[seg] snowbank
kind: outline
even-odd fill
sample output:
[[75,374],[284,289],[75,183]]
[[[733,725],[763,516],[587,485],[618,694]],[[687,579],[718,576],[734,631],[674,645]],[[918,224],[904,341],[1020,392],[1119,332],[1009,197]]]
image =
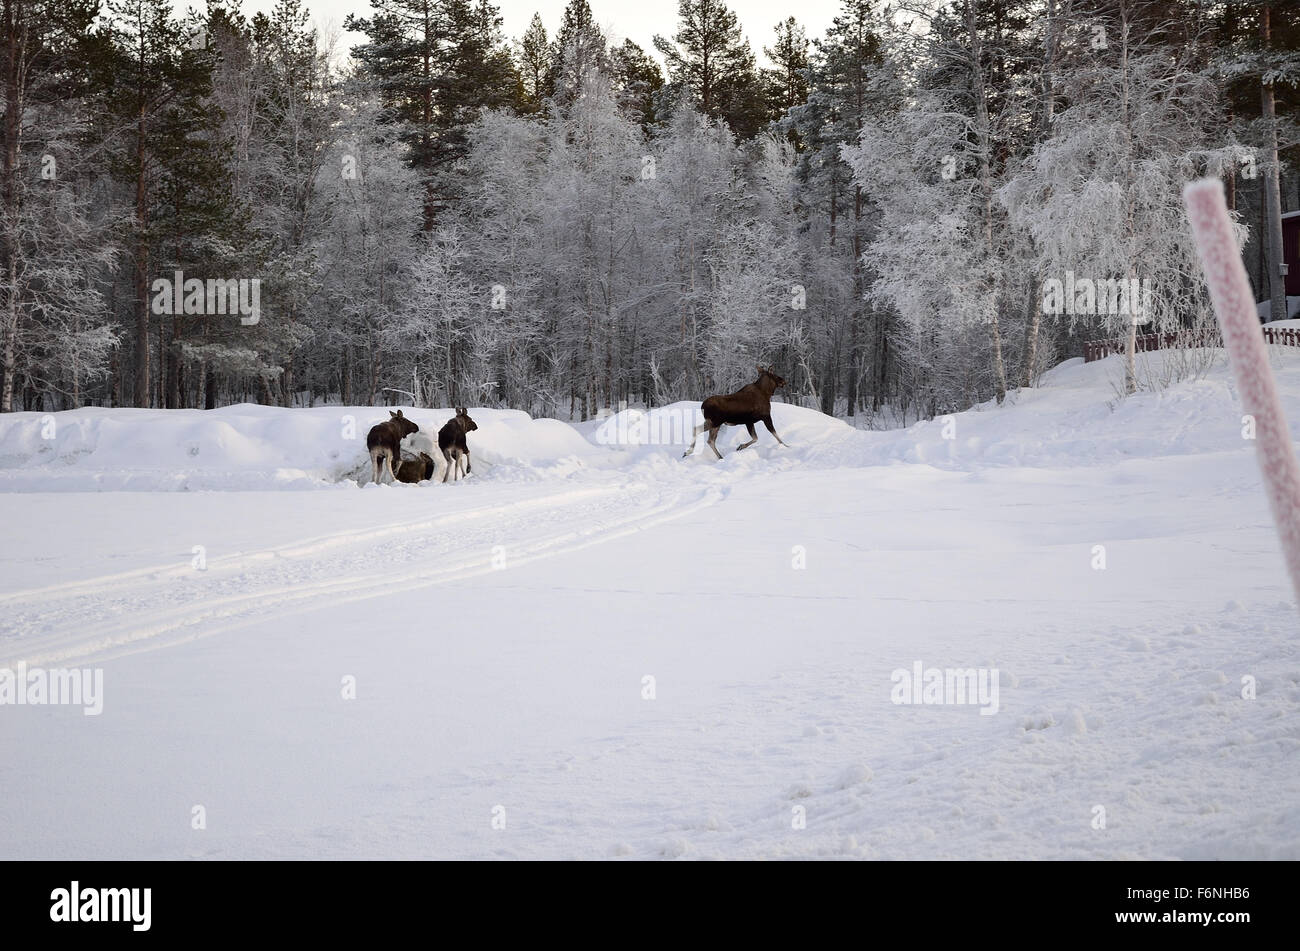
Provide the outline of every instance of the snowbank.
[[[680,456],[691,442],[695,426],[704,422],[699,401],[682,401],[649,410],[629,409],[618,412],[605,419],[581,425],[589,440],[595,445],[618,450],[627,457],[637,459],[666,452]],[[780,437],[796,454],[811,447],[854,439],[856,432],[843,421],[814,410],[775,401],[772,405],[773,424]],[[750,438],[744,427],[726,427],[719,434],[717,445],[725,455]],[[772,448],[778,445],[761,423],[755,426],[759,448]],[[714,459],[707,446],[707,432],[697,439],[695,455]]]
[[[480,428],[470,436],[476,479],[519,482],[569,478],[578,471],[641,478],[729,479],[747,472],[921,464],[952,471],[1014,466],[1070,468],[1133,458],[1242,450],[1241,412],[1221,349],[1186,357],[1176,350],[1140,354],[1139,375],[1144,384],[1174,377],[1179,360],[1210,361],[1197,375],[1122,398],[1123,355],[1086,364],[1075,358],[1047,373],[1038,388],[1014,391],[1000,407],[991,401],[961,413],[890,431],[863,431],[811,409],[773,402],[773,422],[786,447],[779,446],[760,424],[756,446],[737,455],[735,447],[749,438],[743,427],[726,427],[717,440],[725,460],[715,461],[702,435],[691,458],[681,458],[695,425],[702,421],[698,401],[685,401],[650,410],[626,409],[607,418],[574,425],[510,410],[470,409]],[[18,413],[0,417],[0,491],[209,490],[309,489],[356,485],[370,479],[364,440],[369,427],[387,417],[388,409],[369,407],[276,408],[243,404],[209,412],[89,408],[57,414]],[[1300,437],[1300,350],[1273,347],[1274,368],[1295,436]],[[425,431],[435,433],[454,413],[449,409],[404,409]]]
[[[900,431],[865,434],[866,450],[849,454],[856,464],[923,463],[946,469],[1018,466],[1073,468],[1136,458],[1237,451],[1243,449],[1242,413],[1222,350],[1197,351],[1191,360],[1213,360],[1201,375],[1123,397],[1124,358],[1121,354],[1087,364],[1080,359],[1067,360],[1046,374],[1037,388],[1014,391],[1000,408],[992,401],[955,415],[922,422]],[[1294,436],[1300,440],[1300,352],[1281,346],[1270,348],[1275,373]],[[1166,377],[1183,358],[1178,351],[1158,351],[1139,355],[1139,380],[1145,385]]]
[[[291,409],[243,404],[210,411],[87,408],[54,414],[20,413],[0,417],[0,491],[142,491],[314,489],[369,480],[365,438],[371,426],[389,417],[386,407],[330,407]],[[505,410],[470,409],[480,429],[470,438],[475,463],[540,469],[576,467],[596,450],[570,428],[554,420],[532,420],[525,413]],[[403,409],[425,431],[435,433],[453,414],[452,409]]]
[[[1286,301],[1287,320],[1294,319],[1300,312],[1300,296],[1287,296]],[[1271,301],[1267,300],[1257,303],[1256,308],[1260,320],[1267,322],[1271,312]],[[1280,320],[1270,322],[1273,327],[1282,326],[1285,322]]]

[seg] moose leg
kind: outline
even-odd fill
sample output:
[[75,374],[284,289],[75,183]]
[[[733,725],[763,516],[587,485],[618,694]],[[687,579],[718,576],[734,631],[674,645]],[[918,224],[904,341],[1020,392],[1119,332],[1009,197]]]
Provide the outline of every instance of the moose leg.
[[465,459],[465,473],[466,475],[470,474],[471,470],[471,465],[470,452],[467,448],[464,453]]
[[763,417],[762,421],[770,432],[777,441],[777,442],[783,446],[787,446],[786,445],[777,434],[773,426],[770,415]]
[[685,457],[692,455],[699,435],[710,428],[708,422],[697,425],[694,429],[690,445],[683,455]]
[[379,455],[377,450],[371,450],[370,455],[372,474],[372,483],[378,484],[380,479],[380,468]]
[[392,483],[397,481],[393,466],[394,458],[394,452],[390,449],[385,449],[384,452],[385,465],[389,482]]
[[753,423],[745,423],[746,427],[750,436],[750,440],[738,446],[736,451],[742,450],[752,445],[757,441],[757,437],[754,425]]
[[712,449],[719,460],[723,458],[721,453],[716,449],[716,439],[721,426],[710,427],[710,433],[708,441],[708,445]]
[[443,475],[442,482],[446,483],[451,474],[454,463],[453,457],[450,450],[443,450],[443,454],[446,462],[446,467]]

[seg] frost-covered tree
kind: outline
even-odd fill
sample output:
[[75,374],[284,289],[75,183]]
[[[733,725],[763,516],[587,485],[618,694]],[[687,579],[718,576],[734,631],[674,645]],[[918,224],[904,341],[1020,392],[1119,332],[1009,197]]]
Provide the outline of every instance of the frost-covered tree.
[[14,410],[20,387],[44,400],[79,405],[86,385],[106,377],[119,334],[103,303],[104,279],[117,265],[119,251],[97,187],[96,168],[86,160],[85,146],[92,138],[85,101],[89,93],[80,68],[94,46],[92,31],[95,8],[83,2],[57,7],[41,2],[14,0],[5,4],[0,22],[0,65],[3,69],[3,158],[0,167],[0,413]]
[[518,71],[521,79],[525,111],[534,113],[541,110],[545,101],[551,94],[549,83],[552,61],[552,54],[547,34],[540,15],[535,12],[526,31],[515,44]]
[[[1194,247],[1181,208],[1181,185],[1195,177],[1232,170],[1241,154],[1236,146],[1215,144],[1219,90],[1210,73],[1196,61],[1194,45],[1184,45],[1177,56],[1161,41],[1159,31],[1131,17],[1128,5],[1120,2],[1112,19],[1063,25],[1063,43],[1088,48],[1098,23],[1106,27],[1107,44],[1062,65],[1059,75],[1067,105],[1054,114],[1051,135],[1042,140],[998,192],[1013,225],[1026,231],[1033,239],[1034,269],[1050,287],[1039,287],[1039,302],[1069,327],[1084,326],[1093,334],[1126,338],[1126,392],[1138,388],[1135,335],[1197,325],[1209,314]],[[1126,309],[1113,293],[1136,281],[1143,295]],[[1059,300],[1062,294],[1075,294],[1078,300]]]
[[548,84],[550,93],[564,106],[578,96],[592,72],[604,72],[608,66],[608,41],[595,19],[587,0],[571,0],[566,7],[552,47],[550,56],[551,70]]
[[[322,165],[317,184],[331,214],[318,236],[316,252],[323,271],[320,301],[331,317],[329,330],[322,328],[319,339],[341,352],[339,390],[347,403],[359,396],[370,404],[380,400],[386,380],[383,323],[405,298],[406,270],[415,248],[411,238],[420,227],[419,174],[406,165],[396,129],[380,121],[378,103],[364,102],[344,112],[335,152]],[[360,385],[353,377],[354,365],[362,371]]]

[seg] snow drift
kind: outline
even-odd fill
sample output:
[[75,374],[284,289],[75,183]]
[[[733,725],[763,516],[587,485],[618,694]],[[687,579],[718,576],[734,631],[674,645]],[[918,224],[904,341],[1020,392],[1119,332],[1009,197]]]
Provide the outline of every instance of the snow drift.
[[[738,454],[734,447],[748,438],[743,427],[728,427],[719,435],[722,463],[700,450],[686,461],[680,458],[700,416],[699,402],[684,401],[649,410],[630,408],[601,419],[572,425],[511,410],[470,408],[479,428],[470,439],[477,480],[518,482],[569,478],[578,473],[696,479],[713,474],[918,464],[949,470],[1018,466],[1064,468],[1143,457],[1230,451],[1242,448],[1242,411],[1221,350],[1198,352],[1202,367],[1186,379],[1120,399],[1122,355],[1091,363],[1071,359],[1047,373],[1039,387],[1012,393],[1001,408],[991,401],[964,412],[885,431],[862,430],[812,409],[774,402],[773,423],[789,448],[778,446],[760,425],[758,444]],[[0,417],[0,491],[152,491],[352,488],[369,480],[364,441],[369,427],[388,416],[384,407],[327,407],[291,409],[243,404],[212,411],[87,408],[54,414],[18,413]],[[1290,347],[1269,348],[1283,402],[1292,407],[1293,435],[1300,436],[1300,354]],[[1139,377],[1151,381],[1175,375],[1178,350],[1141,354]],[[434,434],[454,414],[451,409],[404,409],[426,431]]]
[[[365,438],[370,427],[388,417],[387,407],[331,407],[292,409],[243,404],[211,411],[111,409],[89,408],[52,414],[18,413],[0,419],[0,491],[87,491],[246,490],[327,488],[369,480]],[[535,420],[518,411],[477,409],[471,411],[480,428],[471,441],[475,463],[540,470],[572,468],[595,450],[566,425],[550,419]],[[432,435],[455,414],[453,409],[407,409],[403,411]]]

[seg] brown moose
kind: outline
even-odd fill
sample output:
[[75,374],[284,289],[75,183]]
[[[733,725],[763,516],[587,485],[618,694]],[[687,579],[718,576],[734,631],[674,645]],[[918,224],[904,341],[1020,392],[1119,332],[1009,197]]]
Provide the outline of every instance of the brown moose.
[[401,462],[400,445],[404,437],[419,430],[418,424],[404,417],[400,409],[395,412],[390,412],[390,419],[375,425],[368,433],[366,444],[372,466],[372,481],[379,484],[381,477],[381,459],[383,471],[387,473],[389,481],[396,481],[393,464]]
[[447,468],[443,475],[443,482],[447,481],[455,469],[456,479],[460,479],[460,468],[463,461],[465,475],[470,474],[470,451],[467,444],[466,434],[477,429],[477,425],[469,416],[465,407],[456,408],[456,415],[440,429],[438,436],[438,445],[447,463]]
[[756,366],[759,375],[756,381],[729,395],[714,395],[705,400],[701,407],[705,422],[695,427],[690,444],[683,457],[689,456],[693,453],[698,436],[705,431],[709,432],[708,444],[719,460],[723,457],[715,445],[718,432],[723,425],[745,425],[751,439],[737,447],[738,452],[757,442],[755,423],[762,422],[780,445],[786,445],[776,433],[771,418],[771,397],[776,389],[785,386],[786,381],[769,368]]
[[417,459],[404,458],[398,463],[394,470],[397,481],[404,483],[412,484],[433,479],[436,471],[435,460],[425,452],[420,452]]

